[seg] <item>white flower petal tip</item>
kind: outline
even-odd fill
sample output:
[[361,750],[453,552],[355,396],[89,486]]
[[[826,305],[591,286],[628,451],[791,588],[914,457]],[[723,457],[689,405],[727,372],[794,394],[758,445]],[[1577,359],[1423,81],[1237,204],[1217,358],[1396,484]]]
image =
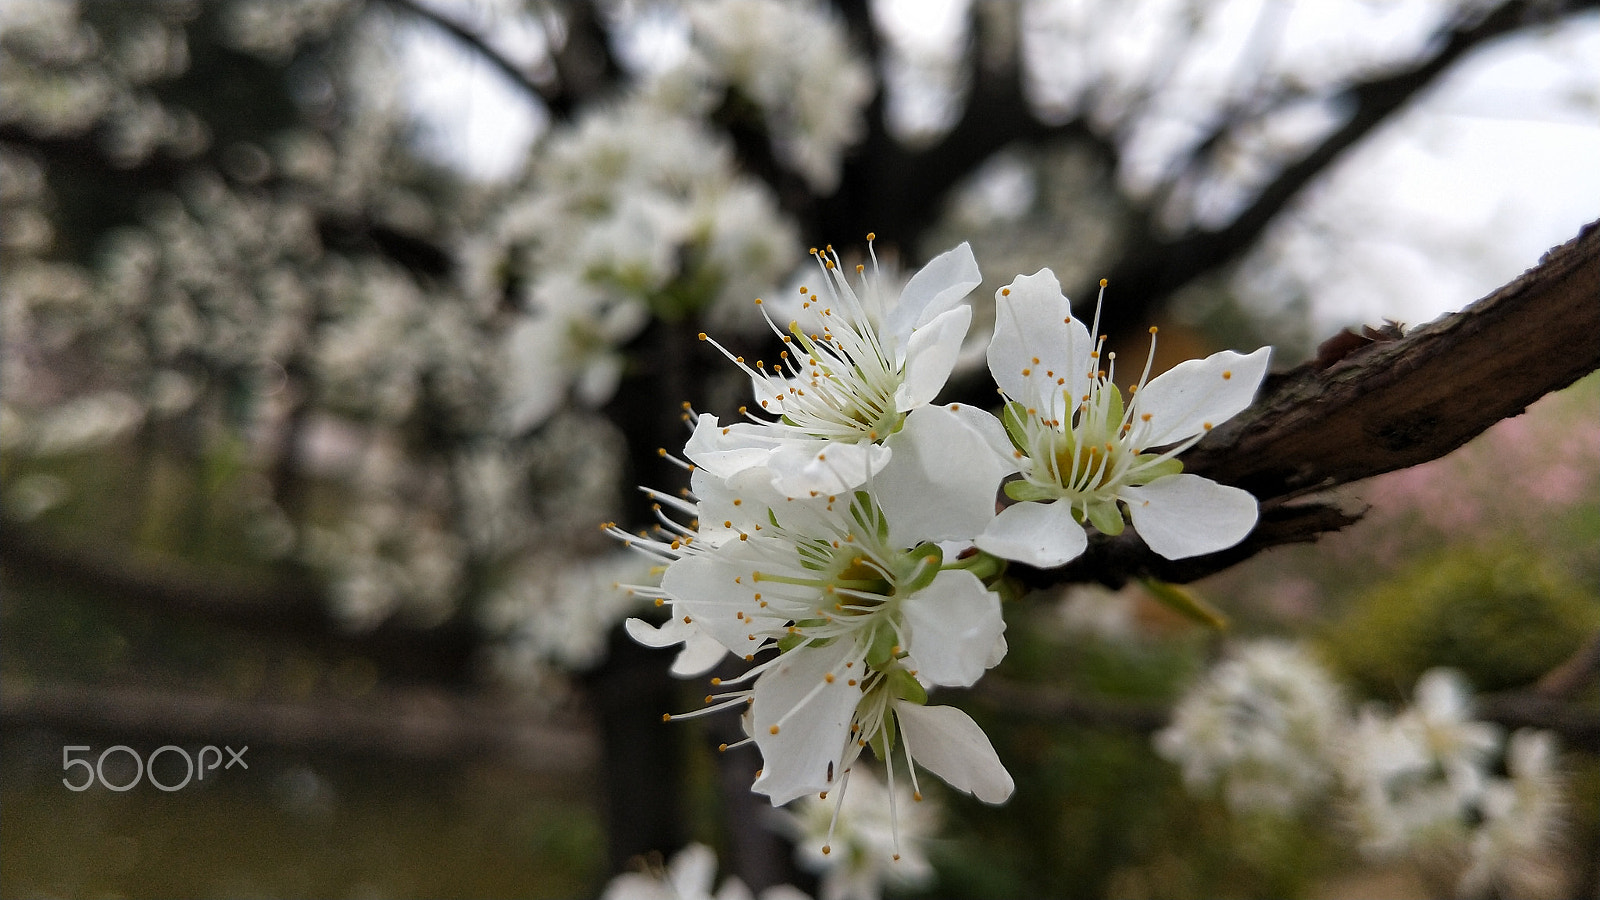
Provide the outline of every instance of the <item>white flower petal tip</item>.
[[896,707],[896,714],[907,748],[917,764],[938,776],[951,786],[991,805],[1003,804],[1014,792],[1015,785],[983,731],[964,711],[953,707],[901,704]]
[[1190,474],[1177,474],[1158,479],[1145,486],[1124,488],[1121,494],[1129,508],[1134,528],[1150,549],[1165,558],[1175,560],[1217,552],[1239,544],[1254,528],[1258,518],[1258,502],[1249,492]]
[[910,279],[902,291],[896,308],[890,312],[885,330],[892,334],[910,334],[954,307],[982,282],[982,277],[969,243],[964,242],[931,260]]
[[1271,347],[1263,347],[1247,355],[1225,349],[1200,360],[1187,360],[1151,380],[1136,396],[1141,417],[1129,438],[1140,448],[1159,447],[1199,435],[1249,407],[1268,369]]
[[943,387],[955,366],[972,317],[971,306],[961,306],[943,313],[911,333],[907,346],[904,380],[895,392],[896,410],[905,412],[932,402]]
[[976,544],[980,549],[991,554],[1041,568],[1051,568],[1063,565],[1082,554],[1087,546],[1087,535],[1083,527],[1072,517],[1070,504],[1058,501],[1049,503],[1029,502],[1019,503],[1002,510],[977,539]]

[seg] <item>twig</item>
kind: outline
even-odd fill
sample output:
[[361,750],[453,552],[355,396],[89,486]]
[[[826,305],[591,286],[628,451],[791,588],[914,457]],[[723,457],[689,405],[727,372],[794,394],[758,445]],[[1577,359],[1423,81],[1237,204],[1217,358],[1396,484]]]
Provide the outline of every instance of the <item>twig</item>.
[[431,689],[382,689],[360,699],[323,699],[299,702],[233,699],[209,694],[117,686],[19,683],[11,678],[0,691],[0,721],[8,730],[24,725],[47,726],[77,734],[104,734],[120,740],[220,741],[420,760],[498,759],[546,774],[568,778],[592,773],[597,756],[595,736],[577,723],[554,721],[501,701]]

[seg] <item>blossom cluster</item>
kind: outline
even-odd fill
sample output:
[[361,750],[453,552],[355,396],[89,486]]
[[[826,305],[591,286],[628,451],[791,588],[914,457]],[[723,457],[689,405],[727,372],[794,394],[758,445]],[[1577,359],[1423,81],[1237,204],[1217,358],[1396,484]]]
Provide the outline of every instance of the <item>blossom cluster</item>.
[[900,765],[920,800],[919,768],[992,805],[1007,800],[1015,784],[980,727],[963,710],[928,703],[931,689],[972,685],[1007,652],[998,582],[1008,561],[1056,567],[1085,551],[1089,529],[1115,536],[1131,523],[1154,551],[1173,559],[1219,550],[1240,541],[1255,524],[1256,502],[1248,493],[1182,472],[1178,454],[1250,403],[1267,366],[1268,348],[1246,355],[1225,351],[1152,378],[1148,361],[1125,400],[1099,330],[1078,320],[1049,270],[1017,278],[997,293],[998,316],[987,360],[1005,401],[1000,416],[969,405],[934,403],[954,368],[973,316],[968,296],[983,280],[968,244],[937,256],[902,285],[890,283],[873,259],[850,278],[837,251],[813,251],[821,284],[779,302],[756,301],[781,346],[776,360],[752,362],[702,334],[749,377],[753,400],[736,423],[700,413],[679,460],[692,476],[684,498],[653,491],[661,524],[652,534],[606,529],[659,564],[659,583],[630,586],[671,613],[662,625],[629,619],[631,636],[650,646],[685,645],[673,670],[684,676],[706,673],[730,654],[751,664],[738,676],[716,679],[706,707],[685,716],[737,709],[764,762],[753,786],[778,806],[809,794],[842,799],[862,752],[869,747],[885,767],[892,799]]
[[[1472,697],[1463,677],[1452,669],[1433,669],[1417,680],[1413,704],[1395,715],[1373,706],[1362,710],[1346,747],[1341,772],[1350,801],[1351,816],[1365,853],[1382,859],[1405,855],[1441,870],[1438,874],[1458,896],[1552,896],[1562,892],[1562,874],[1557,855],[1563,811],[1562,780],[1557,770],[1554,735],[1531,729],[1517,730],[1507,741],[1496,724],[1472,720]],[[1492,774],[1503,755],[1505,777]]]
[[[1427,671],[1417,682],[1413,704],[1394,714],[1372,704],[1352,715],[1331,678],[1300,645],[1268,640],[1242,645],[1195,686],[1175,708],[1173,723],[1155,737],[1157,752],[1181,765],[1187,785],[1201,791],[1221,786],[1223,798],[1233,810],[1290,814],[1335,797],[1364,854],[1373,858],[1411,857],[1440,880],[1441,890],[1459,896],[1506,895],[1550,896],[1561,892],[1561,870],[1556,855],[1562,817],[1562,781],[1556,769],[1554,739],[1550,733],[1524,728],[1505,740],[1499,726],[1471,718],[1471,692],[1458,672],[1444,668]],[[1505,776],[1494,774],[1503,756]]]
[[1330,675],[1298,645],[1272,640],[1244,644],[1196,685],[1175,709],[1172,724],[1156,735],[1156,750],[1181,766],[1186,784],[1195,789],[1222,784],[1227,805],[1237,810],[1265,809],[1285,814],[1327,793],[1335,781],[1337,737],[1349,715],[1342,694]]

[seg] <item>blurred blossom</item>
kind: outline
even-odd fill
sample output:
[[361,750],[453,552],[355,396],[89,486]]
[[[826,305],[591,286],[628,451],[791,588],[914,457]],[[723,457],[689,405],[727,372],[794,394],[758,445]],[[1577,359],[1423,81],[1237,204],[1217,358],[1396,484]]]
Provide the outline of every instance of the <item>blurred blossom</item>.
[[87,451],[103,446],[125,435],[143,421],[145,412],[143,407],[128,394],[117,391],[105,391],[69,400],[30,417],[17,416],[10,421],[4,445],[8,449],[22,450],[33,455],[47,456]]
[[[720,889],[712,894],[717,864],[716,854],[709,848],[700,844],[690,844],[678,852],[666,866],[654,861],[644,872],[630,872],[615,877],[607,884],[601,900],[751,900],[752,893],[736,876],[725,879]],[[762,890],[758,900],[804,900],[808,895],[788,885],[779,885]]]
[[[838,186],[841,159],[845,151],[865,134],[864,108],[876,91],[872,70],[850,46],[844,24],[827,4],[798,0],[703,0],[685,5],[692,27],[693,60],[686,64],[693,73],[709,80],[714,88],[726,88],[758,109],[779,161],[802,176],[818,195],[830,195]],[[682,77],[682,73],[670,73],[665,78]]]
[[[820,877],[820,900],[879,900],[885,887],[900,889],[926,888],[932,883],[936,873],[923,852],[939,827],[940,809],[933,800],[914,800],[910,787],[902,783],[895,786],[892,806],[888,790],[866,765],[853,769],[840,804],[813,796],[805,797],[777,812],[783,828],[796,842],[797,863]],[[891,814],[891,809],[898,810],[898,824]]]
[[31,473],[16,479],[5,492],[5,512],[11,518],[18,521],[32,521],[68,499],[72,491],[67,482],[56,476],[38,473]]
[[1060,602],[1056,606],[1058,623],[1067,635],[1083,635],[1113,642],[1125,642],[1135,637],[1138,631],[1135,615],[1136,600],[1130,589],[1114,591],[1095,585],[1072,585],[1062,591]]
[[[507,373],[501,416],[510,434],[536,428],[571,396],[591,407],[606,402],[617,388],[624,360],[619,349],[643,329],[652,314],[672,320],[697,313],[737,326],[761,322],[751,302],[785,276],[798,257],[797,237],[767,187],[736,173],[731,146],[700,124],[635,99],[588,113],[577,124],[553,131],[535,159],[526,188],[507,202],[498,224],[498,239],[512,271],[521,277],[520,311],[506,330],[503,354]],[[498,291],[500,265],[490,249],[477,245],[465,282],[484,294]]]
[[429,510],[382,499],[370,499],[356,506],[344,521],[333,528],[310,528],[307,553],[310,562],[327,572],[332,583],[333,613],[353,630],[369,629],[398,614],[428,625],[441,621],[453,612],[465,566],[465,548],[459,538],[444,529]]
[[1561,849],[1565,807],[1563,781],[1556,767],[1556,748],[1553,734],[1524,728],[1512,734],[1505,758],[1509,779],[1494,778],[1487,784],[1480,808],[1483,818],[1468,843],[1468,866],[1461,874],[1457,888],[1462,896],[1561,896],[1568,887],[1558,854]]
[[[1553,735],[1526,729],[1514,734],[1507,748],[1497,725],[1470,720],[1471,694],[1463,679],[1452,670],[1434,669],[1418,680],[1414,704],[1392,718],[1374,707],[1364,709],[1346,744],[1343,771],[1351,796],[1352,820],[1366,854],[1380,857],[1409,856],[1460,896],[1549,895],[1561,894],[1564,878],[1558,855],[1561,842],[1563,781],[1556,771]],[[1504,750],[1508,777],[1495,776],[1493,768]]]
[[327,36],[335,24],[361,6],[361,0],[236,0],[220,7],[225,37],[236,47],[272,59],[283,60],[303,41]]
[[1335,741],[1348,715],[1341,692],[1326,671],[1300,645],[1277,641],[1258,641],[1238,647],[1185,695],[1174,711],[1173,724],[1155,736],[1155,747],[1163,756],[1180,765],[1191,790],[1220,786],[1227,804],[1238,811],[1257,810],[1290,813],[1321,797],[1334,785]]
[[646,602],[618,583],[638,581],[647,577],[648,563],[632,553],[616,551],[588,560],[551,555],[531,556],[521,559],[502,588],[489,597],[481,619],[486,630],[505,641],[508,675],[519,676],[515,669],[543,665],[576,671],[588,669],[604,659],[611,631],[627,616],[642,611]]

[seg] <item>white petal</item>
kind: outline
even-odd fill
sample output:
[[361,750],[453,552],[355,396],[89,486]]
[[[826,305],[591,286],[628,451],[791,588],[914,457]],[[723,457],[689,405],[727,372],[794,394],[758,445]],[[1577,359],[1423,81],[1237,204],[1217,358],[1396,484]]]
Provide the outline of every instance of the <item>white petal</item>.
[[957,360],[972,317],[971,306],[962,306],[944,313],[914,331],[907,343],[903,381],[895,391],[896,411],[907,411],[931,402],[943,388]]
[[841,494],[859,487],[888,463],[892,452],[886,447],[866,441],[849,443],[812,439],[795,439],[783,442],[768,457],[767,466],[772,470],[772,486],[787,496],[800,497]]
[[1131,513],[1133,527],[1151,550],[1168,559],[1180,559],[1218,551],[1235,545],[1253,530],[1258,517],[1258,505],[1255,497],[1246,491],[1191,474],[1177,474],[1158,479],[1142,487],[1125,487],[1118,492],[1118,497],[1126,502]]
[[507,366],[503,419],[509,433],[519,434],[539,425],[559,407],[565,396],[571,375],[561,364],[561,331],[551,316],[525,319],[513,326],[506,339]]
[[675,658],[670,670],[672,676],[680,678],[689,678],[704,675],[716,667],[727,654],[726,648],[709,635],[697,631],[684,642],[684,647]]
[[765,465],[773,449],[782,444],[770,428],[749,423],[737,423],[723,426],[711,414],[701,414],[691,435],[684,448],[684,456],[696,466],[726,480],[749,468]]
[[1051,269],[1043,269],[1031,276],[1018,276],[996,299],[996,325],[987,356],[992,376],[1007,395],[1036,409],[1043,419],[1066,421],[1081,396],[1088,392],[1088,373],[1093,366],[1088,329],[1071,315],[1071,307]]
[[752,707],[753,736],[763,756],[762,772],[752,789],[770,796],[774,807],[806,794],[827,789],[831,768],[837,768],[855,708],[861,699],[860,688],[850,685],[851,675],[865,667],[851,641],[840,640],[823,647],[806,646],[785,652],[756,682]]
[[1080,555],[1088,545],[1086,531],[1071,516],[1070,505],[1064,502],[1030,502],[1015,503],[1001,511],[978,538],[975,544],[981,549],[997,556],[1044,568],[1059,566]]
[[889,313],[883,330],[903,344],[914,328],[918,328],[956,305],[981,283],[982,277],[969,244],[965,242],[937,256],[913,276],[902,290],[898,303]]
[[575,392],[580,402],[589,407],[598,407],[609,401],[616,391],[620,382],[623,366],[621,356],[609,354],[591,356],[579,372],[575,385]]
[[[689,617],[693,625],[736,655],[743,657],[754,652],[760,644],[759,629],[774,626],[781,626],[783,622],[761,622],[760,606],[749,587],[748,569],[722,556],[688,556],[671,563],[662,577],[662,589],[679,599],[674,604],[674,615]],[[734,578],[742,576],[744,582],[736,582]]]
[[767,509],[784,503],[784,497],[771,486],[771,472],[764,467],[751,467],[723,479],[704,468],[698,468],[691,474],[691,490],[697,499],[698,527],[696,540],[704,547],[714,547],[767,524]]
[[1009,469],[1005,460],[993,453],[986,438],[969,424],[968,417],[944,407],[924,407],[913,411],[887,445],[894,451],[890,462],[872,479],[871,488],[890,524],[889,544],[896,547],[911,547],[925,541],[954,540],[970,541],[994,518],[997,487]]
[[907,650],[919,677],[937,685],[966,687],[975,683],[992,663],[990,659],[996,643],[1005,628],[998,597],[970,572],[948,569],[940,573],[930,585],[909,597],[902,608],[910,631]]
[[1013,453],[1014,449],[1000,420],[980,407],[961,404],[949,404],[945,408],[956,414],[983,439],[993,454],[1002,460],[1008,472],[1014,470],[1020,465]]
[[[747,886],[736,876],[729,875],[725,880],[711,900],[755,900]],[[697,900],[701,895],[683,895],[684,899],[693,896]]]
[[669,880],[679,897],[701,897],[709,895],[714,882],[717,861],[714,851],[702,844],[695,843],[686,846],[672,857],[668,864]]
[[972,794],[985,803],[998,804],[1007,800],[1014,790],[1014,782],[1003,766],[984,732],[966,713],[953,707],[896,703],[895,712],[909,753],[917,764],[939,776],[954,788]]
[[683,622],[678,618],[669,619],[660,626],[656,626],[642,619],[631,617],[624,622],[625,632],[636,642],[644,646],[657,649],[683,643],[694,631],[693,626]]
[[1200,433],[1209,425],[1220,424],[1249,406],[1267,370],[1271,348],[1263,347],[1248,355],[1223,350],[1202,360],[1186,360],[1151,381],[1134,397],[1136,427],[1127,440],[1140,450],[1176,442]]

